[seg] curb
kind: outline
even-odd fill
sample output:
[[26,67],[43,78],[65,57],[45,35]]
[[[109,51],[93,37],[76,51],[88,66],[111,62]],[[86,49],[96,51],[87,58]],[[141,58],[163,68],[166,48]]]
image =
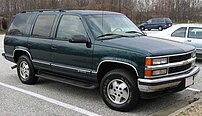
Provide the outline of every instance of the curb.
[[201,111],[202,107],[202,96],[200,99],[182,108],[176,111],[169,115],[170,116],[190,116],[190,115],[194,116],[198,116],[202,115],[202,109]]

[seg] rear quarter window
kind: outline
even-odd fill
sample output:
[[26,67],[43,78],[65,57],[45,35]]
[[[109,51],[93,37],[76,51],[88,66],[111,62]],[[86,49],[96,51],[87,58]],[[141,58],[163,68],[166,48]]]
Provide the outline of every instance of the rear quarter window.
[[13,20],[13,21],[10,26],[8,30],[7,35],[23,36],[27,35],[26,34],[26,30],[28,22],[31,16],[31,13],[23,13],[25,14],[20,14],[16,15],[16,16]]
[[165,22],[168,23],[172,23],[171,19],[169,18],[165,18]]

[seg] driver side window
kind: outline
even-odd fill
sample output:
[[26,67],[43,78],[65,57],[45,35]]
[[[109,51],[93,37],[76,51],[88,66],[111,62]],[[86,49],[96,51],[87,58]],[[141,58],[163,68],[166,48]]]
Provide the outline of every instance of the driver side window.
[[60,23],[58,27],[56,38],[61,39],[67,39],[67,40],[71,38],[72,36],[77,35],[84,35],[82,36],[87,37],[87,35],[85,29],[81,20],[79,16],[71,15],[63,15],[60,21]]

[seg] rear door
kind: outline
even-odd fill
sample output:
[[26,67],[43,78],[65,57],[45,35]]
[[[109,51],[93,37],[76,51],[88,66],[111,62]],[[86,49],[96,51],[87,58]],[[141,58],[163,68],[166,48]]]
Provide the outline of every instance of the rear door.
[[39,14],[36,16],[36,20],[33,26],[33,29],[31,33],[31,36],[28,41],[28,47],[31,53],[33,58],[33,62],[34,66],[40,69],[50,70],[50,62],[51,54],[50,52],[52,40],[52,36],[51,34],[53,25],[54,25],[55,20],[57,16],[57,14]]
[[187,36],[186,41],[186,43],[192,45],[196,47],[197,51],[197,53],[201,53],[202,55],[202,28],[200,27],[189,27]]

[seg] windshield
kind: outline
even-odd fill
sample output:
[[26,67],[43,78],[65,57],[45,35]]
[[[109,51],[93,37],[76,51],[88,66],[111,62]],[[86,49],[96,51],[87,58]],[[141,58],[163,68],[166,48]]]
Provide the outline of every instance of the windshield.
[[89,25],[91,30],[95,37],[99,38],[100,37],[106,37],[102,35],[106,35],[109,36],[116,34],[129,36],[133,35],[133,36],[137,34],[143,34],[135,24],[129,19],[124,15],[119,15],[105,14],[101,14],[99,15],[89,15],[85,16],[87,21]]

